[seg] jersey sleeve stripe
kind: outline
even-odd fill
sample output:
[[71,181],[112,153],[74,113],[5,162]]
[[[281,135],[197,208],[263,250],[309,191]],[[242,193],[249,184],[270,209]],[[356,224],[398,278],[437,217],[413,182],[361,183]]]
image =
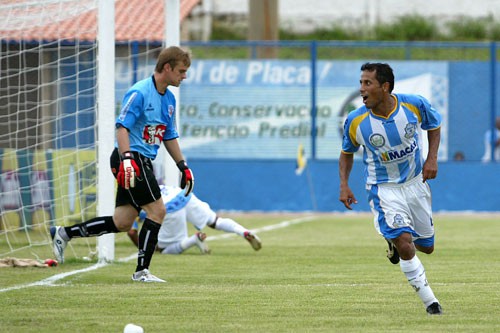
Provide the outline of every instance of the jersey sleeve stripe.
[[415,114],[417,117],[419,123],[423,122],[422,121],[422,118],[419,110],[415,105],[407,103],[401,103],[401,106],[405,107]]
[[353,119],[349,128],[349,136],[351,140],[352,143],[359,146],[359,144],[356,139],[356,133],[359,126],[362,121],[368,116],[368,112],[366,112],[358,116]]

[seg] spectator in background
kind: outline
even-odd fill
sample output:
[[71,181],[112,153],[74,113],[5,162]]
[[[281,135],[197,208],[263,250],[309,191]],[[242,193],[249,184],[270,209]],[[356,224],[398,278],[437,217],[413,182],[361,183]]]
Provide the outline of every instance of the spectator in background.
[[[434,249],[434,229],[431,204],[431,192],[427,181],[436,177],[438,169],[437,157],[440,140],[441,117],[425,98],[417,95],[403,94],[393,94],[394,82],[393,70],[388,64],[376,63],[367,63],[361,66],[360,92],[364,105],[348,114],[344,127],[342,150],[339,158],[340,200],[347,209],[352,209],[351,205],[358,203],[348,183],[354,160],[353,155],[363,146],[364,175],[369,203],[374,215],[374,224],[376,229],[386,240],[389,247],[387,255],[391,263],[400,265],[401,270],[425,306],[429,315],[442,315],[442,309],[427,280],[424,267],[416,253],[416,249],[430,255]],[[429,147],[426,159],[422,155],[421,129],[427,130]]]
[[459,151],[456,151],[453,157],[454,162],[455,161],[463,161],[465,160],[465,156],[463,152]]
[[[210,208],[209,204],[201,200],[193,193],[186,196],[184,191],[178,187],[160,185],[163,201],[167,212],[158,235],[158,244],[157,249],[163,254],[180,254],[193,246],[197,246],[202,254],[209,254],[210,250],[208,246],[205,242],[206,234],[201,231],[205,226],[228,233],[234,233],[247,240],[254,250],[259,251],[262,245],[259,237],[232,219],[220,217]],[[137,247],[138,245],[138,224],[136,221],[127,235]],[[187,222],[191,223],[198,231],[193,236],[188,236]],[[140,222],[143,222],[146,216],[146,211],[141,211],[138,218]]]
[[[496,162],[500,162],[500,116],[498,116],[495,121],[495,130],[493,134],[494,138],[494,157]],[[485,132],[484,139],[484,143],[485,151],[481,161],[486,162],[491,161],[491,152],[492,147],[491,140],[491,129]]]

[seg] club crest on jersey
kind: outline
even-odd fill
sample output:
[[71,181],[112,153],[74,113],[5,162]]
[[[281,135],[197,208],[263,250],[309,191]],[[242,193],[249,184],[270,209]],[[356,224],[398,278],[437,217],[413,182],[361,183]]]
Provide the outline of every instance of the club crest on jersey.
[[385,143],[385,139],[381,134],[375,133],[369,137],[369,141],[371,145],[378,148],[382,147]]
[[416,128],[416,124],[412,123],[408,123],[405,128],[405,138],[409,139],[413,137],[415,134]]
[[405,226],[405,222],[403,217],[400,214],[396,214],[394,217],[393,223],[392,224],[395,228],[400,227],[401,227]]
[[382,152],[380,155],[380,160],[383,162],[391,162],[399,160],[404,159],[409,155],[413,154],[415,150],[417,147],[417,141],[414,140],[409,146],[402,149],[396,150],[391,150],[386,152]]
[[175,110],[173,105],[168,105],[168,111],[169,117],[173,117],[172,116]]
[[155,145],[159,145],[162,143],[166,127],[166,126],[162,124],[160,125],[147,125],[144,127],[143,134],[143,139],[146,144]]

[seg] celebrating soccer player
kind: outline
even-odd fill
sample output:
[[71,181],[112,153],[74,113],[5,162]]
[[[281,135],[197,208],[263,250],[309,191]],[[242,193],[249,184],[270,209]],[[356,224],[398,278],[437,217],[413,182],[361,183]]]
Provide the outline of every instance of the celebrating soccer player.
[[[344,127],[342,150],[339,160],[340,192],[340,201],[350,210],[357,201],[348,184],[348,180],[353,164],[353,154],[363,145],[364,174],[369,203],[374,216],[374,223],[377,230],[387,241],[389,246],[388,257],[392,264],[399,263],[401,269],[431,315],[442,314],[442,309],[427,280],[423,265],[416,254],[416,249],[429,255],[434,249],[434,230],[431,205],[431,192],[427,180],[436,178],[437,172],[437,157],[440,140],[441,117],[425,98],[416,95],[402,94],[393,94],[394,82],[393,70],[388,64],[376,63],[367,63],[361,66],[360,92],[364,105],[348,114]],[[429,144],[427,158],[423,159],[422,134],[421,129],[427,130]]]

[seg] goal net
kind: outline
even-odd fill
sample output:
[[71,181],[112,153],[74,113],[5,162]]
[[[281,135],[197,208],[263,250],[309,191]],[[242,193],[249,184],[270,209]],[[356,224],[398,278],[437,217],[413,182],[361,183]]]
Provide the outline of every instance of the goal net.
[[[113,215],[115,182],[109,169],[109,157],[114,144],[114,119],[121,106],[121,100],[128,87],[151,73],[157,54],[163,46],[163,32],[161,21],[152,28],[146,19],[154,13],[163,21],[163,0],[151,1],[106,1],[114,6],[109,17],[102,17],[102,1],[94,0],[2,0],[0,6],[0,257],[35,258],[44,259],[53,257],[49,230],[52,225],[66,226],[81,222],[99,215]],[[70,242],[66,250],[66,261],[82,260],[95,254],[100,238],[83,238]],[[104,40],[98,26],[104,20],[112,28],[111,41]],[[103,62],[102,53],[112,53],[111,62]],[[145,21],[139,26],[137,13],[141,13]],[[106,93],[102,88],[105,84],[108,88]],[[111,98],[108,94],[111,81]]]
[[[97,54],[95,14],[96,1],[1,1],[0,6],[0,35],[1,39],[0,72],[0,256],[30,257],[51,258],[49,227],[53,225],[69,225],[96,216],[96,182],[97,166],[96,143]],[[95,240],[88,240],[82,243],[85,249],[80,250],[72,246],[67,249],[80,256],[95,250]]]

